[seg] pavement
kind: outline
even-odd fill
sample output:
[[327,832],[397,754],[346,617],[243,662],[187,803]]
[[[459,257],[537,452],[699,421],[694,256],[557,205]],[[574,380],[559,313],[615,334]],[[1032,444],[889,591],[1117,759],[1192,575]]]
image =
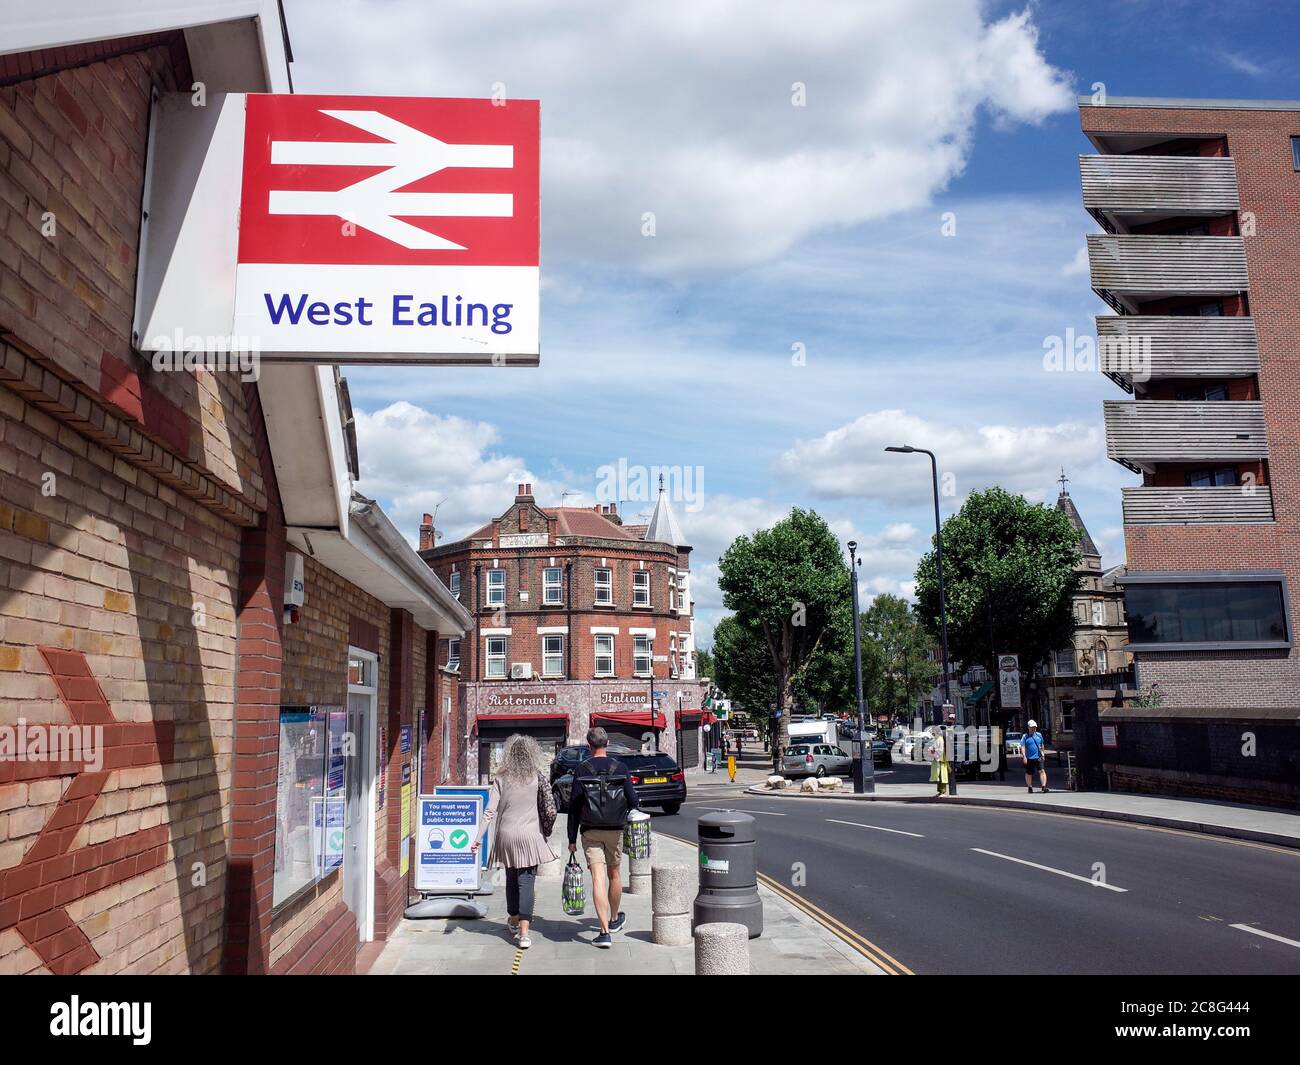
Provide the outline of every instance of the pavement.
[[[535,919],[531,928],[532,948],[518,951],[506,927],[503,873],[497,870],[498,885],[488,901],[489,915],[481,920],[403,920],[369,969],[371,975],[441,974],[445,975],[694,974],[694,946],[660,947],[651,940],[651,894],[624,894],[621,908],[627,915],[626,931],[616,936],[614,947],[601,951],[590,944],[599,930],[587,878],[589,904],[585,916],[574,918],[563,914],[560,897],[559,861],[539,871]],[[750,941],[751,973],[757,975],[882,974],[887,968],[872,961],[848,930],[835,932],[829,919],[775,883],[758,886],[765,916],[762,936]],[[697,865],[696,848],[662,833],[653,837],[652,862]],[[567,850],[562,816],[551,839],[552,848],[559,854]],[[626,857],[623,866],[625,886],[630,871]]]
[[[927,782],[877,783],[873,794],[854,795],[850,781],[841,784],[845,791],[817,793],[817,798],[851,802],[924,803],[985,806],[1051,812],[1164,827],[1291,848],[1300,848],[1300,815],[1278,809],[1232,803],[1115,792],[1075,792],[1059,790],[1029,794],[1022,783],[982,783],[958,781],[958,795],[936,798],[935,786]],[[798,785],[780,792],[768,790],[757,782],[747,787],[746,792],[785,799],[804,800],[814,797],[798,790]]]

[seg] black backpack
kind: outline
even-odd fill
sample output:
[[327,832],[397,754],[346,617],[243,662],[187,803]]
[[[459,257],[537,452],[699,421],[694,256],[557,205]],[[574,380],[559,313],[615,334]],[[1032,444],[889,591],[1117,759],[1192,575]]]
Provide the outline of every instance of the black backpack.
[[599,828],[623,828],[628,820],[629,808],[625,791],[626,771],[621,763],[615,762],[611,768],[596,769],[586,762],[580,767],[574,783],[583,789],[585,810],[581,819],[584,827]]

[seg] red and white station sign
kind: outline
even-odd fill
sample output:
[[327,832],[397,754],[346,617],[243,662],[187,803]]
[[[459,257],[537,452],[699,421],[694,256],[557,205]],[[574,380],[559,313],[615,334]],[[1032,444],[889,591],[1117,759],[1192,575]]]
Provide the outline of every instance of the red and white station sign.
[[234,309],[234,333],[258,338],[262,351],[289,353],[422,353],[537,356],[538,350],[539,278],[539,109],[536,101],[281,95],[247,96]]

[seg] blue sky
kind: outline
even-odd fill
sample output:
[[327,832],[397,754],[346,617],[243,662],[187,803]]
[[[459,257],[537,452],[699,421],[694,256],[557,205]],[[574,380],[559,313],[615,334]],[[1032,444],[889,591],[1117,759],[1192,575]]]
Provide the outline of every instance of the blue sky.
[[[502,511],[519,480],[532,480],[543,503],[591,504],[604,464],[701,468],[703,495],[676,502],[680,521],[693,541],[703,644],[720,612],[715,560],[733,536],[773,522],[793,505],[815,506],[841,535],[865,544],[864,593],[910,592],[911,573],[932,529],[926,460],[882,454],[886,442],[932,447],[955,482],[944,512],[992,482],[1050,502],[1063,465],[1077,504],[1110,564],[1124,560],[1118,489],[1135,478],[1103,457],[1100,401],[1122,393],[1099,376],[1043,370],[1044,338],[1091,331],[1099,305],[1078,258],[1084,235],[1096,228],[1080,206],[1076,155],[1087,151],[1072,98],[1102,81],[1110,95],[1300,99],[1294,57],[1300,53],[1300,21],[1292,4],[1145,2],[981,4],[973,0],[804,0],[803,4],[672,1],[616,7],[593,0],[426,3],[413,0],[352,0],[324,21],[302,0],[287,0],[297,91],[486,97],[495,86],[542,101],[543,249],[542,363],[538,369],[353,368],[347,372],[358,411],[363,485],[413,537],[420,513],[439,505],[438,526],[454,538]],[[644,212],[655,214],[655,236],[641,234]]]

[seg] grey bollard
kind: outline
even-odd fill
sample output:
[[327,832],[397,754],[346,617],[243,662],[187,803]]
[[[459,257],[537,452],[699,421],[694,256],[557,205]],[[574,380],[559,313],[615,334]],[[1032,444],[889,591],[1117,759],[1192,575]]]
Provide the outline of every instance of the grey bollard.
[[652,899],[652,940],[656,945],[685,946],[691,942],[691,916],[690,911],[694,888],[693,872],[690,867],[676,864],[662,864],[653,866],[651,891]]
[[748,928],[742,924],[717,922],[698,925],[695,929],[695,975],[750,975],[749,938]]
[[692,923],[697,926],[714,923],[739,923],[746,926],[750,939],[762,935],[763,923],[762,902],[757,889],[755,821],[753,817],[736,811],[723,811],[703,815],[698,821],[699,857],[699,890],[694,902]]

